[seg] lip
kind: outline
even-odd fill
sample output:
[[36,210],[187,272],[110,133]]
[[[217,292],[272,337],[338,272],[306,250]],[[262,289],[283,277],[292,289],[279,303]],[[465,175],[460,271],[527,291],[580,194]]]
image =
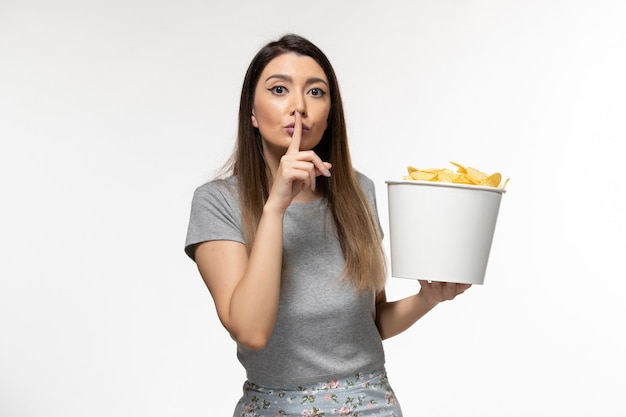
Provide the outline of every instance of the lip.
[[[291,135],[293,135],[295,128],[295,123],[293,122],[285,126],[286,131]],[[307,133],[310,129],[306,124],[302,123],[302,133],[303,135]]]

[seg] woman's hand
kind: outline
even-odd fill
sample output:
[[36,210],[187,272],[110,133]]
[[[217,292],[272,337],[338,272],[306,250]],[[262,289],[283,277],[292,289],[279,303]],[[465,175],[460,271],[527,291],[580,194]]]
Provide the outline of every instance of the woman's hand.
[[419,280],[421,289],[418,295],[428,302],[434,305],[440,302],[454,299],[457,295],[461,294],[471,287],[471,284],[466,284],[442,282],[433,281]]
[[272,200],[280,210],[285,211],[295,196],[303,190],[309,189],[315,191],[316,177],[322,175],[329,177],[330,173],[331,164],[327,162],[323,162],[319,156],[312,150],[304,151],[300,151],[302,136],[302,115],[298,112],[294,112],[295,124],[291,142],[286,152],[282,157],[276,173],[268,201]]

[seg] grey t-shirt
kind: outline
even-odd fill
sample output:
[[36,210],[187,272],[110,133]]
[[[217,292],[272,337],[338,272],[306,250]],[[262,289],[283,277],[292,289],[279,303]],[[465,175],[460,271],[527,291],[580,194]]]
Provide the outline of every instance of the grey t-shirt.
[[[258,352],[237,345],[238,358],[246,370],[248,380],[262,386],[287,388],[348,376],[360,371],[368,371],[383,368],[385,360],[382,342],[374,321],[375,311],[375,296],[374,292],[358,293],[346,278],[339,278],[345,263],[330,212],[324,198],[310,203],[291,203],[284,216],[283,267],[278,315],[273,333],[266,347]],[[193,244],[214,240],[232,240],[244,243],[236,176],[210,182],[197,188],[193,197],[185,251],[194,260]],[[374,183],[362,174],[357,175],[377,217]]]

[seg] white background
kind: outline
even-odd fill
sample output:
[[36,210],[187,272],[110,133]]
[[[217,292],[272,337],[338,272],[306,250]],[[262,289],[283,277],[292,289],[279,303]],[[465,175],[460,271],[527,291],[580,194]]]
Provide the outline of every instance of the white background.
[[[192,192],[224,162],[233,147],[241,82],[250,59],[262,45],[290,30],[305,36],[322,48],[333,62],[342,87],[355,166],[376,181],[382,225],[388,230],[385,180],[401,178],[407,165],[444,168],[452,160],[512,178],[502,203],[485,284],[438,308],[403,334],[385,342],[390,378],[407,416],[625,416],[624,262],[626,233],[623,141],[626,137],[626,4],[620,0],[468,1],[199,1],[74,1],[0,0],[0,417],[230,416],[245,376],[235,357],[235,346],[217,320],[212,301],[193,264],[182,252]],[[389,298],[406,296],[418,289],[415,281],[390,278]]]

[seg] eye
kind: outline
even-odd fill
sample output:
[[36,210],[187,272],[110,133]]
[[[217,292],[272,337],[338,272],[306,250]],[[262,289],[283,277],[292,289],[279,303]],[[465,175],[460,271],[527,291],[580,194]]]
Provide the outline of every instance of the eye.
[[326,92],[319,88],[312,88],[308,93],[315,97],[321,97],[325,95],[326,93]]
[[271,92],[276,95],[282,95],[286,93],[287,92],[286,87],[278,85],[280,86],[275,86],[268,89]]

